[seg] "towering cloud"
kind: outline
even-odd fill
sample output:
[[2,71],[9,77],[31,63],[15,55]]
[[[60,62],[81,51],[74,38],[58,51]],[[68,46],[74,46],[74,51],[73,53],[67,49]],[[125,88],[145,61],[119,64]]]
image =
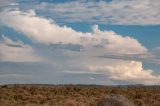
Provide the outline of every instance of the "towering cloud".
[[93,64],[88,66],[89,70],[94,72],[98,72],[98,71],[103,73],[107,75],[110,79],[119,80],[121,80],[139,83],[150,84],[155,84],[160,82],[160,75],[155,75],[153,71],[153,70],[148,69],[148,70],[143,68],[142,62],[136,61],[130,61],[118,60],[114,60],[110,59],[104,63],[100,64]]

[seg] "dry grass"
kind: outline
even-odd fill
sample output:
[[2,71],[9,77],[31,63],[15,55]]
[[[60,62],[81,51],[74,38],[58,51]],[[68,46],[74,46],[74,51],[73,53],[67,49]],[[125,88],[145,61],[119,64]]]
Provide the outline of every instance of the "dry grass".
[[15,85],[9,86],[1,86],[0,89],[0,106],[97,106],[97,104],[101,99],[107,95],[114,94],[122,95],[126,97],[137,106],[160,106],[160,88],[136,87],[125,88],[121,87],[122,88],[110,87],[97,87],[91,86],[93,87],[87,86],[76,86],[72,85],[64,86],[43,86],[19,85]]

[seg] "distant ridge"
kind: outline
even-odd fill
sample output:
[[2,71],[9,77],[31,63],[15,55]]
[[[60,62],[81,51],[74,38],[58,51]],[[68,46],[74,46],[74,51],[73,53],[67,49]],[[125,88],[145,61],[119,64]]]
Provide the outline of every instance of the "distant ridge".
[[90,87],[89,88],[91,87],[96,88],[100,88],[100,87],[104,88],[102,87],[106,88],[104,87],[111,88],[109,87],[114,88],[142,88],[140,87],[144,88],[142,87],[149,88],[160,88],[160,85],[145,85],[141,84],[127,85],[102,85],[88,84],[2,84],[4,85],[0,85],[0,87],[6,86],[10,87],[15,86],[33,86],[34,88],[34,86],[49,87],[60,87],[69,86],[84,87],[88,87],[86,88]]

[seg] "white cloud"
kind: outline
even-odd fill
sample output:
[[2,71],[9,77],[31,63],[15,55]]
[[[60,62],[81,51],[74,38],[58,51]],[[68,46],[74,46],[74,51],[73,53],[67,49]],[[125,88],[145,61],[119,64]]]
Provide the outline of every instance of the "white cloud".
[[35,53],[33,48],[28,45],[24,44],[20,41],[14,41],[9,38],[8,38],[4,36],[1,37],[4,39],[0,41],[0,61],[19,62],[35,62],[42,61],[42,58]]
[[90,71],[76,71],[64,70],[65,71],[61,71],[65,73],[78,74],[99,74],[101,73]]
[[[124,37],[115,33],[116,32],[110,31],[103,31],[99,30],[97,25],[96,24],[93,28],[93,32],[89,33],[78,32],[69,27],[65,26],[61,27],[51,20],[48,20],[44,18],[36,16],[35,11],[31,10],[27,12],[23,12],[18,10],[10,11],[12,10],[6,10],[2,12],[1,11],[0,16],[1,16],[0,21],[2,23],[5,25],[25,34],[25,35],[33,41],[45,44],[55,44],[59,43],[66,44],[76,44],[82,45],[87,51],[87,49],[91,49],[97,47],[97,46],[104,49],[105,51],[113,53],[128,54],[141,54],[146,53],[147,49],[140,44],[137,40],[128,36]],[[130,46],[133,45],[135,46]]]
[[98,71],[105,74],[111,79],[116,80],[120,80],[133,82],[147,84],[155,84],[160,82],[160,75],[156,75],[153,71],[154,70],[148,69],[144,69],[142,65],[142,62],[136,61],[132,61],[116,60],[118,59],[114,60],[110,59],[104,63],[100,64],[93,64],[88,66],[89,70],[94,72],[98,72]]
[[0,0],[0,4],[4,4],[2,5],[12,3],[16,0]]
[[[63,65],[58,69],[65,73],[72,74],[88,75],[104,76],[108,79],[106,80],[114,81],[116,84],[116,81],[128,82],[131,84],[153,84],[159,84],[160,82],[160,75],[153,70],[149,68],[144,68],[142,63],[141,61],[131,60],[116,59],[108,58],[104,58],[94,57],[93,54],[90,53],[93,51],[87,52],[78,52],[70,51],[74,53],[69,53],[63,54],[63,58],[68,61],[66,61],[58,59],[55,60],[57,63]],[[98,55],[100,54],[98,53],[94,53]],[[67,51],[64,51],[61,53],[65,52]],[[54,67],[56,67],[55,65]],[[98,78],[99,80],[99,77]]]
[[[6,10],[0,13],[0,21],[2,24],[12,28],[17,31],[22,33],[32,40],[33,42],[40,43],[48,45],[49,44],[56,44],[58,43],[65,44],[82,45],[84,50],[83,52],[78,52],[62,50],[53,51],[47,50],[49,51],[41,50],[46,53],[44,57],[49,58],[48,61],[56,63],[54,68],[58,67],[57,69],[61,70],[61,71],[66,73],[85,74],[83,73],[96,75],[101,74],[105,74],[109,79],[114,80],[118,80],[129,81],[137,83],[142,83],[146,84],[159,83],[160,81],[160,75],[155,75],[153,70],[147,69],[143,69],[142,62],[138,61],[125,60],[121,59],[113,59],[94,57],[99,56],[106,53],[112,53],[116,55],[121,55],[131,54],[129,55],[138,54],[142,54],[147,53],[147,49],[140,44],[137,40],[128,36],[124,37],[119,35],[112,31],[100,31],[97,25],[94,26],[92,32],[85,33],[76,31],[69,27],[65,26],[61,27],[51,20],[46,19],[41,17],[38,17],[33,10],[27,12],[23,12],[18,10]],[[9,38],[3,37],[4,40],[0,42],[0,49],[2,50],[0,53],[0,60],[7,61],[39,61],[40,57],[36,55],[33,48],[19,41],[13,41]],[[83,71],[77,71],[81,69]]]
[[131,60],[120,59],[104,58],[100,57],[96,57],[94,56],[95,54],[99,55],[100,53],[95,51],[93,55],[92,52],[94,51],[81,52],[67,51],[62,50],[64,51],[59,51],[59,54],[63,59],[56,58],[54,57],[56,53],[53,54],[51,59],[58,63],[52,67],[57,67],[57,64],[63,65],[57,68],[65,73],[73,75],[73,74],[87,75],[96,76],[98,80],[99,79],[102,77],[106,77],[108,81],[114,81],[115,83],[118,81],[122,81],[123,83],[127,82],[130,84],[153,84],[159,84],[160,82],[160,76],[158,72],[156,72],[150,68],[145,68],[140,60],[138,61],[130,59]]
[[48,17],[49,13],[56,21],[63,22],[87,22],[94,23],[109,24],[113,24],[138,25],[155,25],[160,24],[160,4],[159,0],[113,0],[109,2],[101,1],[97,2],[93,1],[77,1],[61,3],[50,3],[42,2],[42,3],[38,5],[34,5],[33,7],[37,10],[41,11],[43,15],[47,14]]
[[2,74],[1,76],[0,74],[0,78],[4,78],[7,77],[12,78],[10,77],[16,78],[20,78],[18,77],[24,78],[24,77],[28,78],[33,77],[32,75],[28,75],[20,74]]
[[95,78],[90,76],[88,78],[91,80],[95,80]]

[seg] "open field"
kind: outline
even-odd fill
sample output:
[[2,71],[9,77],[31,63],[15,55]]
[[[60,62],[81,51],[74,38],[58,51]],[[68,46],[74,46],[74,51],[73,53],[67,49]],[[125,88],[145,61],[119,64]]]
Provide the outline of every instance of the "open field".
[[57,86],[51,85],[2,85],[4,86],[0,86],[0,106],[97,106],[97,104],[101,99],[107,95],[114,94],[122,95],[129,99],[131,102],[135,104],[135,106],[160,106],[160,87],[158,86],[147,87],[145,86],[132,86],[128,87],[128,86],[115,87],[107,86],[98,86],[92,85],[88,86],[82,85],[55,85]]

